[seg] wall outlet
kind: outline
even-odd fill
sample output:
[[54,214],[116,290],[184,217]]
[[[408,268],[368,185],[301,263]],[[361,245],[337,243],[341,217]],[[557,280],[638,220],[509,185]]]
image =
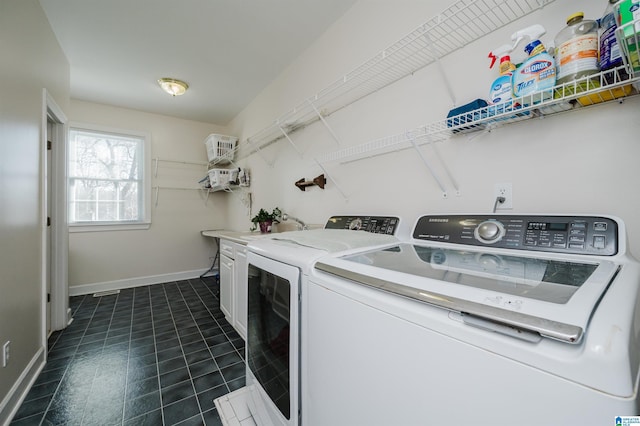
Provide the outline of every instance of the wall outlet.
[[3,346],[2,349],[2,368],[6,367],[10,358],[10,341],[6,341]]
[[494,201],[499,197],[504,197],[504,202],[496,204],[496,210],[507,209],[513,209],[513,204],[512,183],[498,183],[494,185]]

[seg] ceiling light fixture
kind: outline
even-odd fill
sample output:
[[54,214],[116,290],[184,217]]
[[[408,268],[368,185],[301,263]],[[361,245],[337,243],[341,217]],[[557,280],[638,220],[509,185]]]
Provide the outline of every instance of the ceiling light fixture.
[[171,78],[162,78],[158,80],[158,84],[161,86],[164,91],[173,96],[178,96],[184,94],[189,87],[187,83],[183,81],[177,79]]

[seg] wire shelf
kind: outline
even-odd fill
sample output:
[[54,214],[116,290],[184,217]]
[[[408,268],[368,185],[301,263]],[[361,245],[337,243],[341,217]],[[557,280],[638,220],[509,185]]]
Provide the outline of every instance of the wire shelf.
[[635,94],[633,84],[640,81],[640,76],[629,79],[625,65],[567,83],[558,85],[550,89],[506,102],[485,107],[428,124],[403,133],[385,137],[316,157],[316,161],[323,164],[333,162],[347,163],[413,147],[412,140],[419,146],[429,143],[444,141],[456,134],[463,134],[481,131],[488,131],[507,124],[538,117],[548,116],[583,106],[587,106],[622,98]]
[[295,131],[305,127],[320,119],[318,112],[324,117],[329,115],[409,75],[507,24],[547,5],[555,0],[460,0],[408,34],[404,37],[314,95],[306,99],[292,109],[278,117],[273,123],[247,139],[252,147],[246,155],[257,151]]

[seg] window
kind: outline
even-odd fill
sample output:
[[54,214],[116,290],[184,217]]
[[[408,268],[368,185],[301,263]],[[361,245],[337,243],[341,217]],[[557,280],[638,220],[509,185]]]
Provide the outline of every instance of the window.
[[130,229],[136,227],[148,228],[150,222],[149,183],[149,139],[147,135],[134,132],[100,129],[93,126],[72,126],[69,137],[69,168],[68,172],[69,182],[69,224],[77,230],[93,230]]

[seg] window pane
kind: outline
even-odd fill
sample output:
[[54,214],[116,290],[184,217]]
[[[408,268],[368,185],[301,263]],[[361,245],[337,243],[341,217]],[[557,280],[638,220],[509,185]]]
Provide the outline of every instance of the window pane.
[[120,215],[120,220],[134,220],[138,218],[139,214],[139,207],[140,202],[139,197],[139,189],[140,183],[133,183],[130,182],[126,183],[120,183],[120,198],[121,202],[119,203]]
[[142,140],[117,136],[77,131],[71,131],[70,168],[69,173],[71,177],[78,177],[116,179],[138,179],[138,166]]
[[83,130],[71,129],[69,143],[69,212],[70,222],[139,222],[144,220],[143,192],[144,184],[143,180],[145,139],[143,137],[120,135]]

